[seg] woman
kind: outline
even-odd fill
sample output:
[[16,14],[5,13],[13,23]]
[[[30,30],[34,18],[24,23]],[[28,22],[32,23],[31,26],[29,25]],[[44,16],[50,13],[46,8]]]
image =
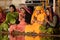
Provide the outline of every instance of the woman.
[[47,18],[44,20],[47,22],[47,26],[46,24],[47,28],[51,27],[49,28],[55,28],[51,31],[54,31],[54,34],[58,34],[59,32],[59,25],[58,27],[59,23],[59,18],[57,14],[53,13],[53,11],[51,7],[49,9],[48,7],[46,11],[47,13]]
[[0,25],[5,21],[6,15],[3,11],[3,10],[0,6]]
[[[53,11],[51,7],[49,7],[49,9],[48,7],[46,11],[47,13],[47,17],[49,17],[44,20],[47,22],[47,26],[48,28],[52,28],[54,30],[52,30],[54,35],[59,35],[60,33],[59,28],[58,24],[59,26],[59,18],[57,14],[53,13]],[[53,39],[56,40],[60,39],[60,38],[56,37]]]
[[57,25],[57,20],[60,21],[56,18],[58,18],[56,14],[54,12],[53,14],[53,9],[50,7],[46,9],[47,18],[45,20],[47,23],[49,28],[49,26],[52,27],[56,27],[57,26],[56,23]]
[[31,25],[26,25],[25,32],[30,32],[41,33],[39,29],[40,26],[43,25],[45,17],[46,17],[46,15],[43,8],[41,6],[37,6],[34,11],[31,19]]
[[2,30],[8,31],[8,27],[13,24],[16,24],[16,20],[18,19],[18,12],[17,14],[16,9],[14,5],[10,5],[9,8],[10,12],[8,12],[6,16],[6,20],[0,25],[2,28]]
[[10,28],[9,32],[11,33],[13,31],[25,32],[25,27],[27,23],[28,25],[29,21],[26,20],[28,19],[27,16],[29,16],[25,9],[23,8],[21,8],[20,11],[19,15],[19,19],[20,23],[19,24],[11,25]]
[[[22,7],[26,10],[26,17],[25,18],[27,23],[30,24],[31,23],[30,20],[31,22],[31,18],[33,10],[32,11],[33,7],[24,5],[23,3],[21,6]],[[27,17],[27,15],[28,15],[28,16]]]

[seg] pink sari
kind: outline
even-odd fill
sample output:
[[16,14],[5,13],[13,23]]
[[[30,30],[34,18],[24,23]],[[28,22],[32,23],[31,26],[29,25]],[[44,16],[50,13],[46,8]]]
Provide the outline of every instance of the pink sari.
[[25,30],[26,22],[22,20],[17,26],[16,30],[21,31],[19,32],[24,32]]
[[9,31],[10,33],[14,30],[21,32],[24,32],[25,30],[26,23],[23,19],[17,26],[17,24],[13,25],[10,26]]
[[20,23],[19,24],[15,24],[10,26],[9,30],[10,34],[13,30],[21,32],[25,32],[25,29],[26,23],[24,18],[23,17],[21,21],[20,15],[23,15],[24,17],[23,13],[19,13],[19,19]]

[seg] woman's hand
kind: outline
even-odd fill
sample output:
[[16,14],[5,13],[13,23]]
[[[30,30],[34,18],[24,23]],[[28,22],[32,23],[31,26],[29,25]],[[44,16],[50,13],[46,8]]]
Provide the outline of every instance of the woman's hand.
[[32,20],[31,24],[35,23],[35,20]]
[[37,20],[37,19],[34,15],[34,18],[31,23],[32,24],[36,22]]
[[46,18],[45,16],[45,21],[48,22],[47,16]]
[[49,19],[45,19],[46,22],[49,23],[51,23],[47,20]]
[[45,19],[46,22],[49,22],[47,21],[49,20]]
[[43,22],[41,21],[38,21],[36,22],[40,24],[43,25]]

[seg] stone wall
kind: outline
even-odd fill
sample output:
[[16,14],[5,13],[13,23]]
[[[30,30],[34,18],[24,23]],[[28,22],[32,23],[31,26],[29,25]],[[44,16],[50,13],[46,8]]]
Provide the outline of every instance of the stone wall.
[[12,4],[16,5],[14,6],[19,6],[19,4],[24,3],[25,3],[26,0],[12,0]]

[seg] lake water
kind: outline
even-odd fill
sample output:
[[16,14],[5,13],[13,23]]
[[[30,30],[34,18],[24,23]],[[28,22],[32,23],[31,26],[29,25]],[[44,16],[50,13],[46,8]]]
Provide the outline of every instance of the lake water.
[[0,34],[0,40],[60,40],[59,37],[54,37],[50,36],[52,37],[46,36],[37,36],[25,35],[14,35],[8,34],[10,35],[6,34]]

